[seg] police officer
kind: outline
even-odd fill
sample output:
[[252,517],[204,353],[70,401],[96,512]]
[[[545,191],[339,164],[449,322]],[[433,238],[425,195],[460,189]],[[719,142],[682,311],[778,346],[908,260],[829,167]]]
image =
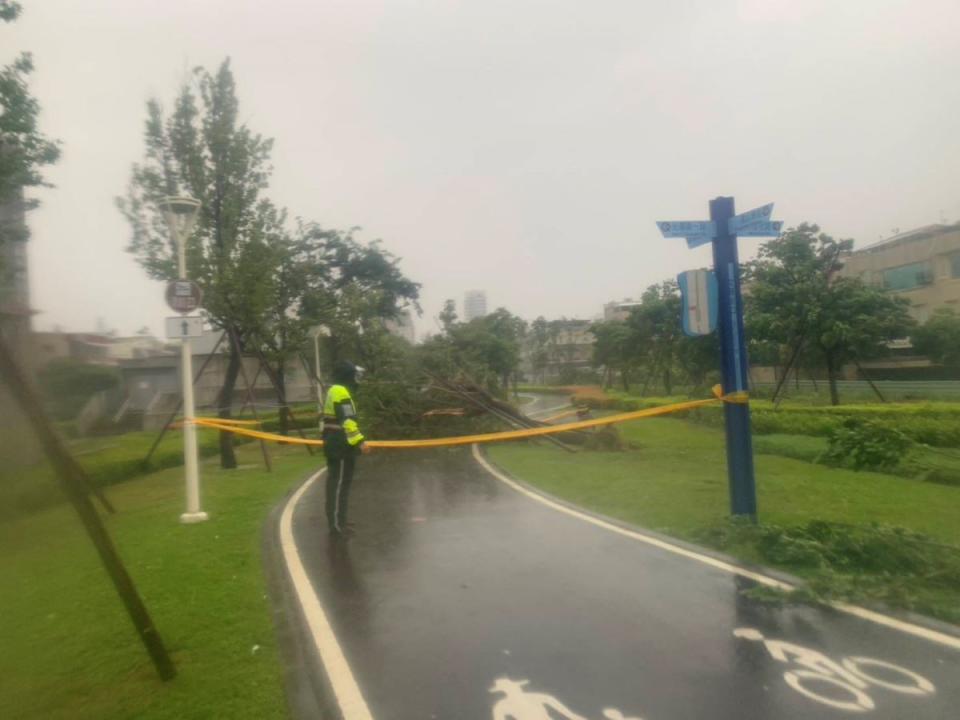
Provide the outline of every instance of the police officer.
[[321,424],[321,431],[328,470],[326,484],[326,512],[330,534],[340,536],[350,534],[346,522],[349,495],[356,459],[359,454],[368,452],[363,435],[358,427],[356,406],[351,393],[356,390],[362,369],[346,361],[336,363],[332,376],[334,383],[328,390],[325,399]]

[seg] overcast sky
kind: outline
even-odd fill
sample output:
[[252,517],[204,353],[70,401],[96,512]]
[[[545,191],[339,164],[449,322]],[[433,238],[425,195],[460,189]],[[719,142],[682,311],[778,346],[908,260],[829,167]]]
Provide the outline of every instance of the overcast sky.
[[[242,117],[254,130],[275,138],[275,171],[268,194],[293,214],[333,227],[359,226],[403,259],[403,271],[423,285],[424,329],[430,329],[444,299],[476,287],[487,290],[490,308],[502,305],[525,317],[595,317],[605,301],[633,296],[652,283],[709,262],[709,248],[688,251],[682,240],[661,240],[653,221],[706,218],[709,198],[733,194],[740,211],[775,200],[775,219],[818,222],[827,232],[866,244],[893,232],[960,217],[960,4],[954,0],[730,0],[676,1],[490,0],[341,0],[26,0],[20,21],[0,28],[0,64],[29,49],[38,67],[31,85],[43,108],[42,129],[63,142],[63,159],[47,173],[57,189],[39,192],[44,206],[30,215],[33,298],[38,329],[93,330],[99,319],[125,335],[146,324],[160,334],[167,311],[159,284],[150,282],[125,250],[130,231],[114,205],[142,151],[146,99],[156,95],[168,105],[193,65],[215,66],[229,54],[238,84]],[[743,240],[742,253],[750,256],[760,241]]]

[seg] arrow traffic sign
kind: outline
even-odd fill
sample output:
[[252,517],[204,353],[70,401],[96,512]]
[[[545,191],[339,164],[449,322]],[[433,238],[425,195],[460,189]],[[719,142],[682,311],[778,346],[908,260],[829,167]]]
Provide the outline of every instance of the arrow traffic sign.
[[701,236],[711,239],[716,236],[716,226],[714,222],[710,221],[658,221],[657,225],[664,237],[669,238]]
[[778,236],[782,233],[783,221],[762,221],[753,223],[737,231],[736,234],[740,237],[763,237]]
[[712,242],[713,237],[702,235],[692,235],[686,237],[687,246],[691,249],[708,243]]
[[769,220],[772,214],[774,203],[765,205],[735,216],[729,219],[727,224],[728,230],[731,234],[740,234],[740,230],[759,222]]
[[195,337],[201,337],[203,333],[203,324],[204,318],[201,316],[178,316],[166,318],[166,335],[168,339],[186,338]]

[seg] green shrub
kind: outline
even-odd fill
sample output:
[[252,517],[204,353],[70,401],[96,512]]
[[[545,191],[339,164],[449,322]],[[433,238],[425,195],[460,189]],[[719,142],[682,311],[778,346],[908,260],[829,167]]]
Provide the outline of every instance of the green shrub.
[[883,470],[895,468],[901,461],[914,442],[902,432],[878,421],[867,421],[856,418],[847,418],[828,435],[828,447],[822,459],[829,464],[860,470]]

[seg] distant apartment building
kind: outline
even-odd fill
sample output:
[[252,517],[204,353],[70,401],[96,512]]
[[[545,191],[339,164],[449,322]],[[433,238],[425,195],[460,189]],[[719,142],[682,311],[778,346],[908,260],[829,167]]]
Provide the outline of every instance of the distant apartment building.
[[625,321],[629,316],[632,309],[641,305],[641,301],[636,301],[629,299],[621,301],[614,301],[605,304],[603,310],[603,317],[604,321]]
[[116,364],[116,360],[111,358],[111,348],[112,338],[108,335],[93,333],[82,333],[49,331],[32,333],[32,351],[37,369],[43,369],[53,361],[69,359],[94,364],[109,365]]
[[926,322],[934,310],[942,307],[953,308],[960,312],[960,224],[938,225],[928,226],[902,233],[855,251],[844,259],[841,276],[858,277],[866,284],[886,289],[911,301],[911,315],[920,323]]
[[547,383],[559,380],[573,382],[580,373],[592,371],[594,336],[590,330],[594,321],[574,319],[562,319],[549,322],[545,345],[540,346],[534,333],[527,333],[522,351],[521,370],[528,379],[536,383]]
[[387,330],[391,334],[404,339],[414,345],[416,337],[413,315],[411,309],[405,309],[395,318],[384,321],[384,326]]
[[469,322],[474,319],[487,315],[487,299],[486,292],[482,290],[470,290],[465,293],[464,298],[464,318],[465,322]]
[[115,365],[124,360],[154,356],[165,353],[166,344],[149,334],[141,334],[133,336],[118,336],[111,334],[50,331],[33,332],[31,338],[34,361],[37,368],[42,369],[54,360],[69,359],[95,364]]

